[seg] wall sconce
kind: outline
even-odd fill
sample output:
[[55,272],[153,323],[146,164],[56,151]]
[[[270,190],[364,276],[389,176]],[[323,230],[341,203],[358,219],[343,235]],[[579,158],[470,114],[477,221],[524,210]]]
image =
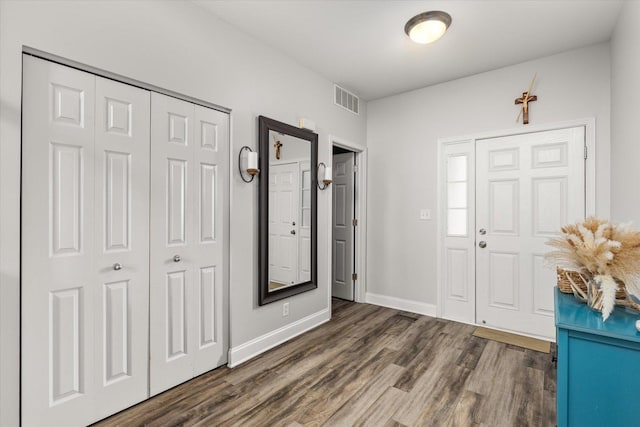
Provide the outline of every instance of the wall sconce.
[[[253,181],[255,175],[259,174],[260,170],[258,168],[258,153],[253,151],[249,146],[243,146],[240,151],[238,157],[238,166],[241,178],[244,182],[249,183]],[[247,166],[246,173],[251,176],[248,180],[243,173],[242,164],[242,153],[245,151],[249,151],[247,158]]]
[[[318,178],[318,187],[320,190],[324,190],[328,188],[329,184],[333,183],[332,182],[332,168],[329,166],[327,166],[322,162],[318,164],[317,171],[319,173],[322,165],[322,179]],[[322,187],[320,184],[321,181],[324,185]]]

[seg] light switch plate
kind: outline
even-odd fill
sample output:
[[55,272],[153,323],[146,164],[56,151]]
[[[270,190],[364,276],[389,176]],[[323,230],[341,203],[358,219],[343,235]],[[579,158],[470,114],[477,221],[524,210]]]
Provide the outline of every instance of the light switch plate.
[[430,220],[431,218],[431,210],[429,209],[422,209],[420,210],[419,219],[422,220]]

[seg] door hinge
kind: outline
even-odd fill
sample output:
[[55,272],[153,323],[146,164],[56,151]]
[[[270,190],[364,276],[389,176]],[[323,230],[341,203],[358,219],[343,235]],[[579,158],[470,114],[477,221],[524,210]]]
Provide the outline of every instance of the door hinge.
[[352,273],[352,280],[355,280],[353,281],[357,280],[357,273]]
[[588,157],[588,149],[586,145],[584,147],[584,159],[586,160]]
[[353,170],[354,173],[357,173],[358,171],[358,166],[356,165],[354,165]]
[[357,219],[353,219],[352,222],[352,224],[354,227],[358,225],[358,223]]

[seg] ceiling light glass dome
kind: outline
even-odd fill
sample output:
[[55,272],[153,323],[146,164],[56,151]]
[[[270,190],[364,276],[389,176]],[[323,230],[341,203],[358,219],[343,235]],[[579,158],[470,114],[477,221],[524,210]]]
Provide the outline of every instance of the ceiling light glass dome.
[[426,44],[435,41],[442,37],[450,25],[452,20],[450,15],[445,12],[439,11],[428,11],[415,16],[409,20],[405,26],[405,32],[415,43]]

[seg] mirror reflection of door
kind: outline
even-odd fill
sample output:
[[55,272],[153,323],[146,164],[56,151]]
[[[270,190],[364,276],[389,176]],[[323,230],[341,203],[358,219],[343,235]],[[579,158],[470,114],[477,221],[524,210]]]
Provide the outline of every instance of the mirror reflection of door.
[[299,163],[300,171],[300,175],[301,188],[300,186],[301,199],[299,217],[300,223],[299,231],[298,248],[299,260],[298,264],[299,272],[299,282],[311,281],[311,164],[307,161],[302,161]]
[[355,217],[355,180],[354,173],[355,153],[334,146],[333,163],[333,182],[332,186],[333,198],[333,204],[332,221],[333,225],[332,250],[332,297],[354,301],[354,266],[355,254],[354,249],[355,227],[353,221]]
[[270,131],[269,168],[269,210],[268,214],[269,230],[269,290],[273,291],[293,285],[309,281],[311,277],[311,180],[310,143],[302,139]]
[[270,176],[269,195],[271,203],[269,207],[269,248],[270,290],[296,283],[298,274],[298,242],[297,233],[298,225],[297,218],[299,186],[298,173],[298,166],[296,163],[270,165]]

